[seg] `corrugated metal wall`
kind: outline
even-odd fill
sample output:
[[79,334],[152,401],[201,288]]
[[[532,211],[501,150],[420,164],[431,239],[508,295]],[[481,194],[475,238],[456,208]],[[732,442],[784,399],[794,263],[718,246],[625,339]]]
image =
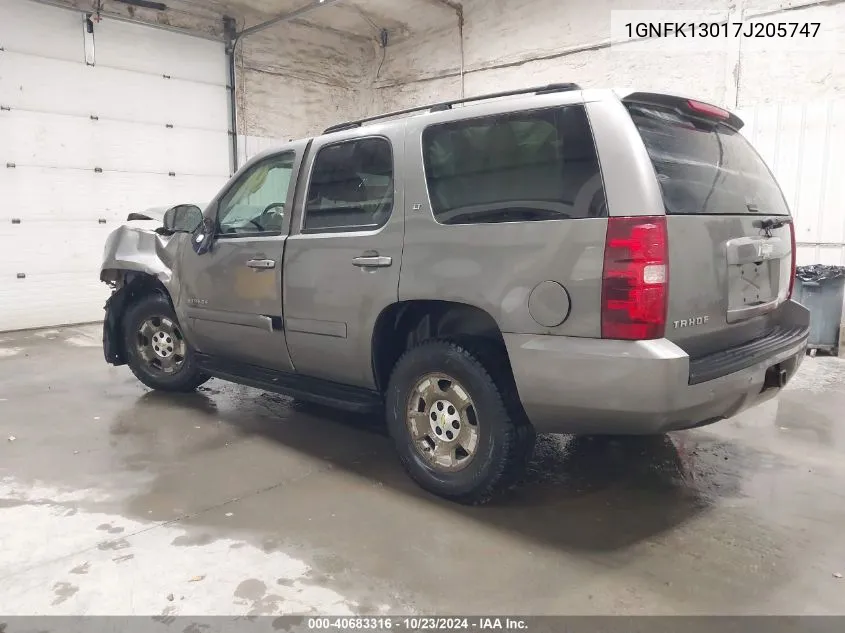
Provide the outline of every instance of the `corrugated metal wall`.
[[806,103],[781,103],[762,104],[738,111],[746,123],[743,133],[750,139],[774,172],[780,183],[795,218],[798,244],[798,265],[818,263],[845,265],[845,99],[824,99]]

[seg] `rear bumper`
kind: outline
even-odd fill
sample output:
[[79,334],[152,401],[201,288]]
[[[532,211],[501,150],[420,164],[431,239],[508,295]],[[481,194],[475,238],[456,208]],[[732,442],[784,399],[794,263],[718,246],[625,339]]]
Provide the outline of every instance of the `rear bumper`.
[[635,342],[567,337],[507,334],[505,340],[522,404],[538,432],[588,434],[649,434],[699,426],[733,416],[740,411],[769,399],[779,392],[779,386],[772,386],[773,366],[788,381],[802,363],[807,343],[809,312],[797,303],[791,302],[782,307],[788,326],[800,332],[790,340],[783,341],[766,355],[759,354],[737,371],[704,381],[691,380],[691,359],[680,347],[665,339]]

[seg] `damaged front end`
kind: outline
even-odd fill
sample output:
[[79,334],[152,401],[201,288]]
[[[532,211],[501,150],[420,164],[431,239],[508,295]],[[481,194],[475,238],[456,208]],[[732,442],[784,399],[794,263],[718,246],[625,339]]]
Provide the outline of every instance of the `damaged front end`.
[[[112,293],[106,302],[103,326],[103,349],[106,362],[113,365],[122,365],[126,363],[126,342],[123,332],[122,319],[128,307],[136,298],[155,292],[162,293],[171,300],[179,294],[172,274],[180,240],[176,239],[178,232],[167,228],[167,215],[173,209],[152,209],[142,214],[136,213],[130,214],[125,224],[114,230],[106,240],[100,274],[100,280],[112,287]],[[201,215],[199,206],[191,205]]]

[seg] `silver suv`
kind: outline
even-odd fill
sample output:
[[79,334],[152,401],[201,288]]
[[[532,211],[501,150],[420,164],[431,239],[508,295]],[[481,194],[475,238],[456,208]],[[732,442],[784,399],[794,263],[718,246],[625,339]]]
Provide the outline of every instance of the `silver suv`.
[[739,131],[743,122],[733,114],[696,100],[641,92],[620,99],[612,92],[562,84],[438,104],[339,125],[314,138],[292,142],[248,161],[204,210],[187,204],[167,210],[163,223],[135,218],[109,236],[100,278],[115,288],[105,308],[104,351],[109,364],[127,364],[142,383],[159,390],[191,391],[211,376],[357,412],[383,412],[406,471],[426,490],[462,502],[479,503],[517,478],[531,455],[536,432],[587,434],[654,434],[713,423],[776,394],[802,363],[808,332],[808,311],[791,299],[796,238],[787,204],[771,172]]

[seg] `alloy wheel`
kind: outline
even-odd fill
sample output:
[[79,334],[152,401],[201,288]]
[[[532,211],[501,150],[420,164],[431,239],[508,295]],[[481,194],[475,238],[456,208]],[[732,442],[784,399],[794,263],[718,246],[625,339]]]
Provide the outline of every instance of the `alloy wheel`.
[[446,373],[427,374],[419,380],[411,392],[406,407],[408,428],[415,448],[427,463],[435,469],[447,472],[461,471],[470,464],[478,448],[479,430],[475,406],[467,390],[456,380]]
[[146,319],[138,329],[136,337],[136,348],[139,355],[152,370],[167,374],[174,374],[179,371],[184,363],[187,349],[187,345],[179,328],[170,318],[159,316],[153,316]]

